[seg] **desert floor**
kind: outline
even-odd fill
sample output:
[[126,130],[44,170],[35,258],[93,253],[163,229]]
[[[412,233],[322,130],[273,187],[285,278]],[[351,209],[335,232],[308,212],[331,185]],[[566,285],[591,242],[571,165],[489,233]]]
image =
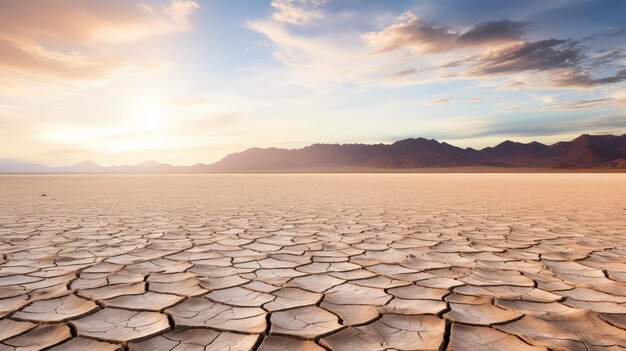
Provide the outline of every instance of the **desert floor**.
[[268,351],[315,350],[626,350],[626,174],[232,174],[228,175],[62,175],[0,176],[0,350],[258,350]]

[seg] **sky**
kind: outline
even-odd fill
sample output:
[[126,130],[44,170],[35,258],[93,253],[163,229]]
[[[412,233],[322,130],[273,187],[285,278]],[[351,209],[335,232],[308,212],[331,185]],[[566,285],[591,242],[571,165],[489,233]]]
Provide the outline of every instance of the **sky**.
[[227,154],[253,147],[297,148],[315,143],[388,143],[410,137],[434,138],[462,147],[482,148],[506,140],[552,142],[572,139],[581,134],[626,134],[626,1],[576,0],[447,0],[425,1],[312,0],[245,1],[241,0],[25,0],[0,0],[0,158],[25,160],[55,166],[90,160],[106,166],[137,163],[151,159],[176,165],[216,162]]

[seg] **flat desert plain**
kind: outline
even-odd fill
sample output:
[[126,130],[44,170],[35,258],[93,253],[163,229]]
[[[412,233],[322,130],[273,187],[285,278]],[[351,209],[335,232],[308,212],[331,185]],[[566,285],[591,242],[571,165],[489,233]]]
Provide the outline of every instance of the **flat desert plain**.
[[0,350],[251,350],[276,351],[299,350],[626,350],[626,174],[231,174],[227,175],[14,175],[0,177]]

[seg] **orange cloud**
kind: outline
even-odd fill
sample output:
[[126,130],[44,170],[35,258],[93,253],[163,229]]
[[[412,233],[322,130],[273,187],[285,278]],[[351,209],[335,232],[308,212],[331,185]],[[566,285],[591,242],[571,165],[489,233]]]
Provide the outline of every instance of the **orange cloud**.
[[66,54],[57,52],[47,51],[36,43],[20,42],[12,42],[4,39],[0,39],[0,69],[4,71],[9,71],[33,75],[48,75],[59,78],[68,79],[97,79],[105,77],[114,70],[124,67],[124,63],[119,59],[106,55],[90,56],[86,56],[79,53],[72,53]]
[[168,5],[154,6],[123,0],[92,1],[76,0],[33,0],[31,1],[14,1],[4,2],[0,14],[0,36],[6,38],[11,36],[15,39],[22,38],[50,39],[65,43],[95,44],[96,42],[114,44],[139,40],[152,36],[180,32],[190,28],[189,16],[199,5],[192,1],[174,0]]
[[13,1],[3,2],[0,14],[0,80],[3,86],[37,82],[46,83],[58,83],[68,80],[96,80],[110,78],[123,69],[142,65],[115,54],[115,45],[146,39],[151,37],[184,31],[190,29],[190,16],[193,10],[199,7],[196,2],[183,0],[173,0],[167,5],[147,5],[124,0],[98,1],[70,0],[34,0],[32,1]]
[[431,22],[425,21],[419,18],[413,12],[407,12],[397,18],[395,23],[378,32],[369,32],[362,35],[362,39],[376,52],[385,52],[405,48],[413,51],[431,53],[452,51],[470,47],[475,47],[521,39],[523,23],[504,20],[500,21],[490,21],[479,23],[464,32],[459,31],[449,27],[439,26]]

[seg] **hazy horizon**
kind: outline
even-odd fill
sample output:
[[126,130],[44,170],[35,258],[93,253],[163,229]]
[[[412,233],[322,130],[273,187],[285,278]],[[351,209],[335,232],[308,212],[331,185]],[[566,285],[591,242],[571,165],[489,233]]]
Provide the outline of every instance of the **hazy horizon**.
[[626,17],[626,2],[617,1],[453,1],[391,1],[276,0],[259,2],[162,0],[156,1],[35,1],[0,1],[0,158],[25,160],[57,167],[88,160],[104,165],[134,164],[149,160],[178,165],[215,162],[225,155],[252,147],[298,148],[315,143],[387,143],[411,137],[431,138],[462,147],[483,148],[507,139],[522,142],[537,141],[548,144],[572,139],[581,134],[626,134]]
[[[43,163],[34,162],[30,160],[16,159],[4,159],[0,158],[0,173],[2,173],[2,161],[9,161],[9,165],[13,162],[18,163],[22,163],[53,168],[57,167],[61,168],[75,166],[85,164],[88,166],[92,164],[106,168],[111,167],[136,166],[151,164],[155,164],[170,165],[176,167],[184,167],[202,165],[210,165],[215,162],[202,162],[202,161],[192,164],[179,164],[164,162],[152,159],[133,163],[101,164],[92,160],[83,160],[70,164],[55,165],[55,166]],[[476,150],[487,150],[495,147],[499,145],[503,145],[507,142],[519,143],[517,141],[508,139],[499,141],[497,144],[487,146]],[[358,143],[323,143],[323,145],[337,145],[341,146],[348,145],[355,145]],[[284,148],[288,150],[301,150],[315,144],[311,144],[300,148]],[[245,150],[240,150],[234,153],[236,154],[241,154],[257,147],[252,147]],[[371,171],[378,167],[370,167],[369,170],[362,169],[361,172],[373,172]],[[523,168],[534,168],[541,169],[541,167],[531,166],[520,166]],[[228,154],[221,157],[216,161],[224,160],[223,159],[233,154]],[[397,142],[412,139],[419,139],[422,137],[417,137],[396,141]],[[458,147],[462,149],[470,148],[457,145],[451,145],[454,147]],[[564,142],[571,142],[571,140],[561,140],[557,143]],[[325,166],[320,166],[319,171],[323,172]],[[582,134],[576,138],[579,138],[588,134]],[[374,145],[372,144],[365,144],[359,143],[359,145]],[[396,142],[392,142],[384,145],[391,145]],[[537,141],[529,141],[526,145],[531,143]],[[359,167],[353,168],[356,172],[359,168]],[[444,167],[439,167],[442,168],[452,169],[449,167]],[[276,147],[268,147],[267,149],[271,149]],[[476,172],[479,172],[480,168],[479,166]],[[499,166],[494,166],[490,168],[496,168]],[[550,144],[545,144],[543,145],[550,146]],[[599,136],[591,136],[595,138]],[[290,170],[288,167],[286,171]]]

